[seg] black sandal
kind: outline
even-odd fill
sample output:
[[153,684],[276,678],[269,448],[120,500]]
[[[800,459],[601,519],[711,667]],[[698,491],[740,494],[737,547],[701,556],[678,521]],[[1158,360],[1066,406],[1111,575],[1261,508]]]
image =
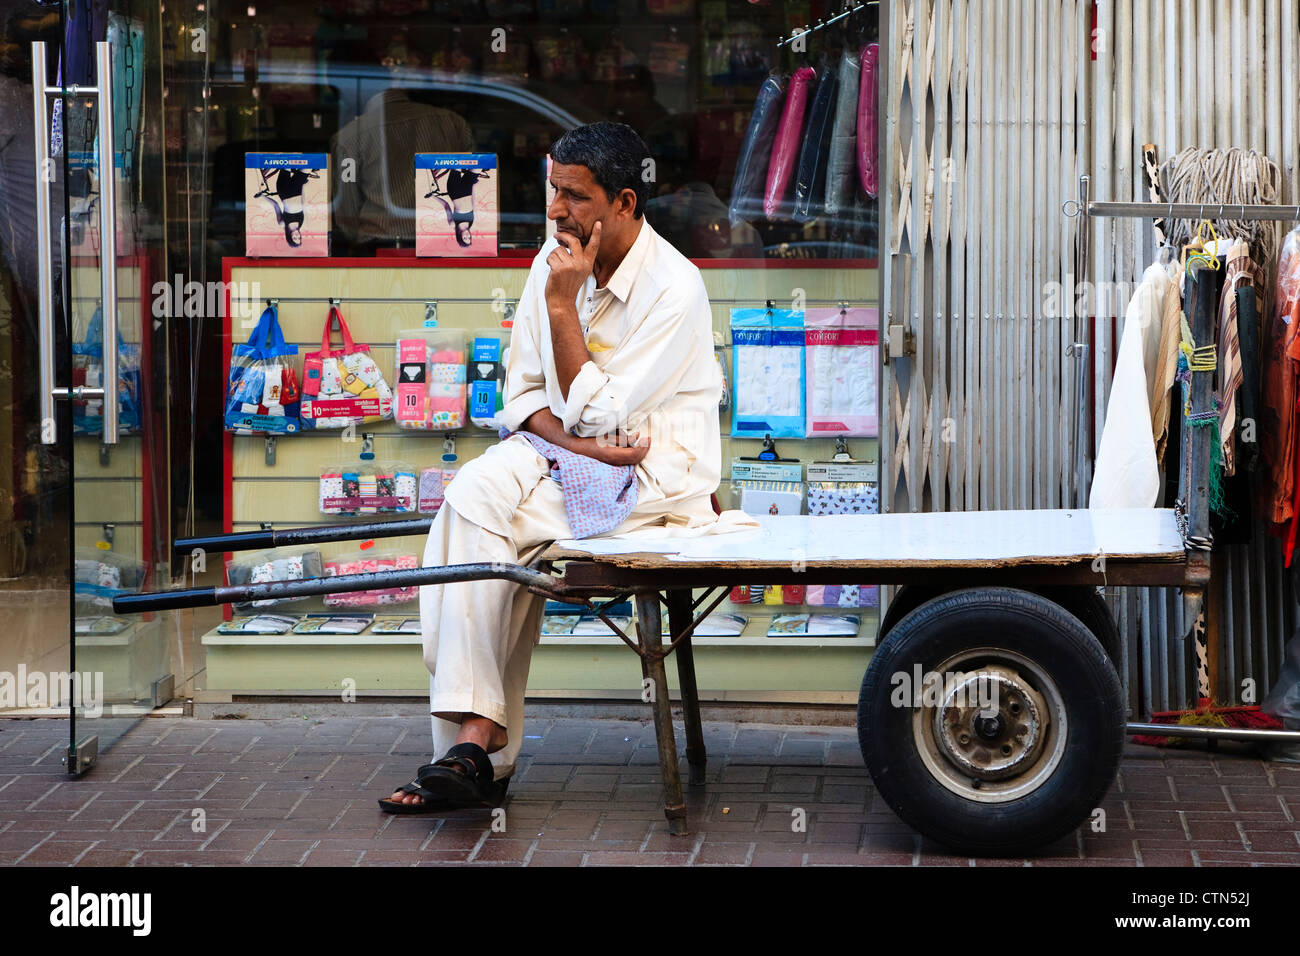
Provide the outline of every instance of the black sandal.
[[397,788],[399,793],[416,795],[422,798],[420,803],[407,803],[395,801],[390,797],[380,798],[377,802],[384,812],[398,814],[428,814],[460,809],[485,806],[496,807],[504,800],[510,780],[509,776],[493,782],[482,799],[461,799],[444,797],[424,787],[418,777],[429,772],[437,764],[428,764],[418,768],[417,780]]
[[441,799],[456,801],[468,805],[493,806],[497,797],[492,764],[485,750],[472,742],[452,746],[444,757],[418,770],[416,781],[419,787]]
[[421,803],[408,803],[395,801],[390,797],[380,798],[377,803],[384,812],[396,814],[424,814],[449,809],[445,801],[425,789],[417,782],[412,782],[397,788],[398,792],[408,795],[413,794],[422,797]]

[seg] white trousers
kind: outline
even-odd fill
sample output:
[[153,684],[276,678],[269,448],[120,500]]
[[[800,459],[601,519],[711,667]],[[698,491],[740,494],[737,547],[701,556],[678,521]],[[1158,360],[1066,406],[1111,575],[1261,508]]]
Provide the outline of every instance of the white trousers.
[[[466,713],[489,718],[506,729],[509,743],[503,750],[490,755],[496,780],[512,774],[522,745],[525,690],[533,647],[539,642],[544,599],[509,581],[487,580],[420,587],[420,611],[425,663],[431,674],[430,697],[434,759],[441,757],[453,744]],[[521,436],[513,436],[465,465],[448,488],[447,497],[432,524],[423,558],[423,567],[489,562],[527,565],[554,540],[572,537],[560,485],[550,477],[548,462]],[[665,525],[662,495],[647,494],[644,485],[638,485],[638,503],[626,520],[609,534],[623,534],[650,524]]]
[[[498,579],[420,587],[420,605],[425,664],[430,672],[430,698],[434,759],[441,757],[454,743],[464,714],[487,717],[507,729],[507,747],[490,755],[496,780],[511,775],[522,745],[525,689],[533,648],[539,640],[544,599],[511,582]],[[527,564],[551,541],[571,536],[560,486],[548,476],[538,478],[531,492],[516,507],[511,523],[511,536],[502,536],[467,519],[445,501],[432,524],[423,559],[424,567],[487,562]],[[472,472],[456,476],[456,483],[474,479]]]

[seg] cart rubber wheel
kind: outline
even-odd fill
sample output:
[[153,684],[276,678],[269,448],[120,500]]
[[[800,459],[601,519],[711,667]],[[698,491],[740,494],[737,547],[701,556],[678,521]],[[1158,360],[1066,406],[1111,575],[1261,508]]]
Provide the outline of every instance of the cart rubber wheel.
[[926,602],[940,595],[942,591],[922,585],[901,585],[896,591],[879,626],[878,633],[878,641],[882,642],[887,635],[900,620],[917,607]]
[[858,739],[865,763],[881,796],[902,819],[922,833],[958,851],[979,856],[1021,856],[1065,836],[1090,816],[1114,780],[1123,745],[1125,712],[1119,677],[1101,644],[1078,618],[1041,595],[1010,588],[980,588],[950,592],[919,606],[896,624],[873,656],[863,681],[858,710]]
[[1122,672],[1123,641],[1113,613],[1103,597],[1092,587],[1037,588],[1036,593],[1059,605],[1078,618],[1095,636],[1106,652],[1117,672]]
[[[1078,617],[1100,642],[1118,673],[1122,668],[1123,642],[1113,614],[1102,596],[1093,587],[1079,586],[1066,586],[1025,589],[1044,596]],[[882,642],[895,625],[912,610],[946,592],[922,585],[904,585],[899,587],[879,627],[878,639]]]

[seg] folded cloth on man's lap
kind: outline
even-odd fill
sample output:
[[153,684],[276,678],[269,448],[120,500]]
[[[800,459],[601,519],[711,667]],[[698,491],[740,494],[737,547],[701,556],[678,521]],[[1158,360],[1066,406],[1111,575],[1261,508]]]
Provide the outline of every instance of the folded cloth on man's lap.
[[[637,502],[637,484],[634,466],[615,466],[559,447],[530,432],[519,431],[551,465],[551,477],[561,485],[568,520],[574,537],[580,539],[603,534],[620,526],[630,515]],[[500,437],[503,441],[513,433],[502,428]]]

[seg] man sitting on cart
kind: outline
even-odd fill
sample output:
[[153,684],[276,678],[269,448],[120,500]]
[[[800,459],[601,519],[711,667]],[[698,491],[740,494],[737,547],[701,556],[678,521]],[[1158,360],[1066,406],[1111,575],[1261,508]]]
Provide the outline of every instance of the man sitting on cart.
[[[701,272],[644,220],[653,164],[643,140],[627,125],[603,122],[571,129],[552,146],[554,198],[546,213],[557,229],[533,260],[515,316],[499,423],[506,438],[460,470],[429,532],[424,567],[490,562],[529,564],[553,540],[654,528],[658,536],[721,530],[710,499],[720,480],[719,401],[722,381],[713,350],[711,310]],[[539,640],[544,599],[507,580],[423,586],[420,595],[424,658],[429,671],[434,761],[418,769],[415,780],[378,802],[387,812],[420,813],[500,803],[521,750],[525,691],[532,650]]]

